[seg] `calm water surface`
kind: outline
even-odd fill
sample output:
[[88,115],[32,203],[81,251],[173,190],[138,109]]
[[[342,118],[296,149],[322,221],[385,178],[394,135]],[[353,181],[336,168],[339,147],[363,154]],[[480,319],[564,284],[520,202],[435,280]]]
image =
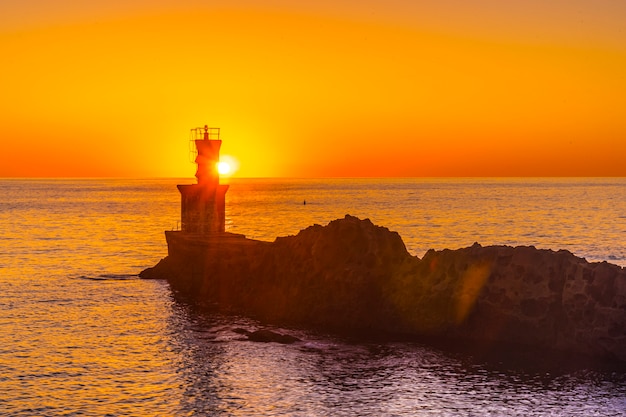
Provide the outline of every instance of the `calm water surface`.
[[[175,186],[192,180],[0,180],[0,415],[14,416],[223,415],[246,416],[271,415],[316,416],[626,416],[626,374],[615,370],[516,368],[412,343],[357,342],[299,329],[278,329],[300,337],[304,342],[295,345],[257,344],[243,340],[232,330],[240,326],[252,330],[262,325],[244,317],[208,316],[173,298],[166,282],[137,280],[135,274],[167,255],[163,230],[176,228],[179,217],[179,196]],[[292,234],[313,223],[323,224],[349,213],[399,232],[412,253],[421,256],[428,248],[459,248],[477,241],[482,244],[534,245],[541,248],[567,249],[590,260],[626,264],[626,179],[479,179],[427,180],[233,180],[227,196],[227,229],[255,238],[271,240],[278,235]]]

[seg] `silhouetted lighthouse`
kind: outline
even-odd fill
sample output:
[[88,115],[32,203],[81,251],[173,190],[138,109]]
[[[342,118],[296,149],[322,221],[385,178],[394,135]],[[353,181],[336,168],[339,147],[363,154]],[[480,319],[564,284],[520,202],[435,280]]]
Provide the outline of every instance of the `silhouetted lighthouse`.
[[219,175],[217,167],[219,160],[219,153],[222,142],[219,137],[220,128],[210,128],[206,125],[202,128],[191,129],[191,139],[195,144],[197,155],[195,159],[197,166],[196,176],[198,184],[181,185],[177,186],[181,194],[181,231],[199,234],[211,234],[225,231],[225,195],[229,186],[219,184]]

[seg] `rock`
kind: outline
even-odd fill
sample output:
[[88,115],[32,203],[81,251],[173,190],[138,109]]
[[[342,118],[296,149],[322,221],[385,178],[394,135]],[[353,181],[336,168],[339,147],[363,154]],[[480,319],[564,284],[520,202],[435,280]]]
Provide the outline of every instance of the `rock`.
[[398,233],[348,215],[325,226],[315,225],[304,229],[295,236],[280,237],[273,242],[261,242],[225,233],[202,239],[177,232],[166,232],[169,255],[155,266],[139,274],[144,278],[166,278],[175,292],[226,311],[249,315],[267,321],[311,326],[339,332],[393,333],[420,337],[461,341],[478,346],[491,346],[500,343],[563,350],[611,360],[626,361],[626,269],[607,263],[590,263],[566,251],[539,250],[533,247],[483,246],[476,243],[470,247],[455,250],[429,251],[420,259],[409,254]]
[[277,333],[269,330],[259,330],[252,332],[248,336],[248,340],[256,342],[273,342],[283,344],[290,344],[301,341],[299,338],[289,335]]
[[246,337],[250,335],[251,332],[245,329],[241,328],[236,328],[232,330],[235,333],[240,334],[246,336]]
[[283,344],[290,344],[301,341],[299,338],[290,335],[278,333],[270,330],[265,329],[253,331],[249,331],[245,329],[239,328],[234,328],[233,332],[246,336],[250,341],[267,343],[272,342]]

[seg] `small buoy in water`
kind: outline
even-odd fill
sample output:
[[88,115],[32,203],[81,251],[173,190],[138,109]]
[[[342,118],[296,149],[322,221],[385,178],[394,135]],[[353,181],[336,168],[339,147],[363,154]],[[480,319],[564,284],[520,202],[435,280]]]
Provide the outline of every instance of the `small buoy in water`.
[[303,203],[303,205],[306,205],[306,200],[304,200]]

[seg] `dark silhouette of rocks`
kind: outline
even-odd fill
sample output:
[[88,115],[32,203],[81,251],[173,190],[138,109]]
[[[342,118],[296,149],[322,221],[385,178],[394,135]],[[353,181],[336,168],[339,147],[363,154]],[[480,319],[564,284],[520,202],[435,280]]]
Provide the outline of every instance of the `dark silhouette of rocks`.
[[607,263],[591,263],[568,252],[537,249],[533,247],[483,246],[476,243],[470,247],[454,250],[428,251],[422,259],[409,255],[398,233],[348,215],[325,226],[313,225],[292,236],[278,238],[273,242],[262,242],[227,233],[196,239],[179,232],[168,232],[169,255],[154,267],[141,272],[141,278],[166,278],[175,292],[211,305],[220,310],[246,314],[267,321],[313,326],[340,332],[375,334],[398,334],[443,340],[461,341],[478,346],[509,344],[561,350],[611,360],[626,361],[626,269]]
[[272,331],[267,329],[262,329],[254,331],[250,331],[239,328],[232,330],[236,333],[246,336],[248,340],[256,342],[269,343],[271,342],[283,344],[291,344],[302,341],[297,337]]

